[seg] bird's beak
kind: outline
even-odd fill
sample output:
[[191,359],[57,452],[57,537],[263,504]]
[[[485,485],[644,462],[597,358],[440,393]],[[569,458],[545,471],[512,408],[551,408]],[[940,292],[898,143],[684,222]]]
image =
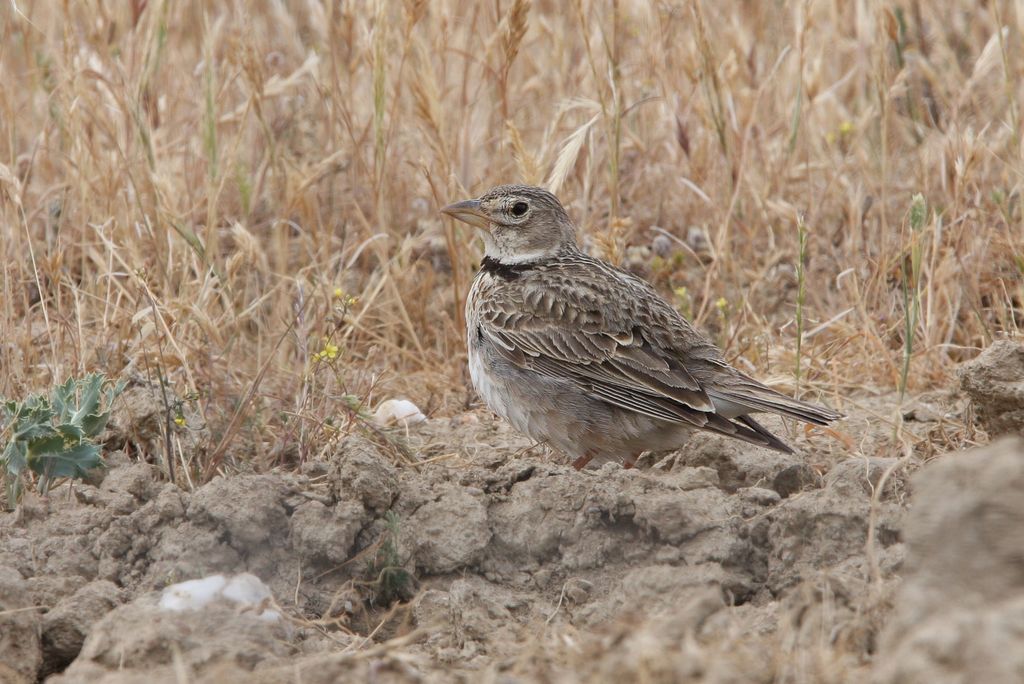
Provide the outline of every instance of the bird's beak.
[[454,203],[441,208],[441,212],[461,221],[482,229],[488,229],[490,223],[488,218],[481,209],[480,201],[476,199],[471,199]]

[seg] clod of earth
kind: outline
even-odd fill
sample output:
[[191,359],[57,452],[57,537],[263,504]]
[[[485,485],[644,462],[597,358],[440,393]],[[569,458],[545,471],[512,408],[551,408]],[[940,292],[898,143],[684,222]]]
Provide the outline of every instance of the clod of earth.
[[948,455],[929,464],[913,477],[915,503],[905,524],[908,553],[903,582],[895,598],[895,608],[880,639],[881,649],[877,680],[882,684],[902,682],[1019,682],[1024,671],[1024,654],[1020,647],[1024,634],[1024,508],[1024,439],[1017,437],[1004,439],[985,447]]
[[[0,660],[10,681],[30,681],[48,674],[54,684],[180,681],[181,671],[197,682],[361,681],[387,671],[398,681],[445,681],[505,672],[524,680],[548,678],[571,682],[635,678],[641,671],[660,681],[777,681],[841,671],[854,680],[950,681],[984,666],[994,682],[1017,665],[992,650],[1010,652],[1020,614],[1021,574],[1011,549],[1023,547],[1024,511],[1019,508],[1024,443],[1017,440],[937,459],[908,481],[908,463],[883,457],[835,459],[821,474],[802,460],[709,436],[678,455],[671,467],[625,470],[613,463],[586,474],[524,449],[521,438],[489,421],[460,421],[459,433],[429,420],[411,438],[500,445],[419,468],[396,467],[388,454],[361,437],[346,437],[325,461],[305,463],[298,471],[220,477],[190,493],[164,482],[157,468],[117,457],[101,483],[58,488],[49,498],[27,497],[20,511],[0,516]],[[221,600],[196,610],[173,612],[160,609],[161,591],[178,581],[249,572],[268,587],[262,599],[288,619],[269,623],[251,607]],[[795,655],[813,650],[822,658],[811,668]]]
[[1008,340],[993,343],[976,358],[957,369],[962,390],[968,395],[978,420],[993,436],[1008,434],[1024,434],[1024,344]]
[[[543,455],[521,454],[517,438],[490,423],[468,422],[466,443],[509,443],[507,447],[418,469],[396,468],[387,455],[365,439],[349,436],[325,462],[306,464],[299,473],[276,472],[218,478],[190,493],[164,483],[157,468],[117,458],[102,483],[57,489],[49,499],[29,498],[22,514],[0,517],[0,565],[12,583],[2,597],[5,607],[25,607],[25,583],[40,582],[37,603],[49,609],[17,613],[26,634],[42,633],[44,639],[8,641],[0,661],[21,663],[25,678],[67,669],[52,682],[120,682],[144,674],[148,681],[173,681],[182,666],[198,681],[292,681],[296,670],[311,682],[315,673],[364,672],[365,635],[382,623],[394,598],[412,599],[403,618],[388,623],[384,635],[399,638],[411,629],[413,641],[397,649],[404,667],[429,679],[474,672],[502,659],[517,662],[532,648],[552,648],[554,635],[580,633],[587,647],[600,632],[640,620],[640,632],[669,618],[662,612],[670,605],[686,623],[672,628],[723,638],[732,619],[763,636],[765,648],[778,636],[793,588],[822,585],[822,570],[831,572],[827,594],[844,596],[843,620],[856,622],[856,599],[869,578],[864,550],[871,513],[869,471],[854,464],[836,467],[832,479],[789,475],[798,464],[792,456],[745,449],[716,438],[698,445],[671,470],[625,470],[612,463],[593,473],[580,473]],[[285,613],[299,620],[267,625],[250,611],[226,602],[181,614],[159,610],[160,590],[176,581],[249,571],[265,583]],[[876,512],[876,555],[886,577],[902,562],[900,498],[884,495]],[[800,606],[804,612],[824,599],[812,590]]]

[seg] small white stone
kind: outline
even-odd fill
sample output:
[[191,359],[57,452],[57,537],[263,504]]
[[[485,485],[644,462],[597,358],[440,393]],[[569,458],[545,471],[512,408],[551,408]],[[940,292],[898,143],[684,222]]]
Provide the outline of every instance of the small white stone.
[[202,578],[183,582],[169,586],[163,592],[159,604],[161,609],[179,612],[187,610],[195,610],[203,607],[217,598],[221,593],[227,582],[225,575],[218,574]]
[[[229,579],[220,574],[184,582],[169,586],[163,592],[159,603],[160,609],[177,612],[201,609],[219,599],[225,599],[246,608],[260,608],[273,597],[271,592],[259,578],[249,573],[242,573]],[[278,621],[281,615],[275,610],[261,610],[258,615],[259,619],[267,621]]]
[[271,598],[271,593],[264,583],[257,577],[249,573],[242,573],[231,578],[224,587],[222,592],[225,597],[237,603],[250,604],[257,604],[266,599]]
[[379,405],[373,415],[374,422],[381,426],[388,426],[396,423],[403,426],[412,425],[426,421],[426,417],[414,403],[405,399],[387,399]]

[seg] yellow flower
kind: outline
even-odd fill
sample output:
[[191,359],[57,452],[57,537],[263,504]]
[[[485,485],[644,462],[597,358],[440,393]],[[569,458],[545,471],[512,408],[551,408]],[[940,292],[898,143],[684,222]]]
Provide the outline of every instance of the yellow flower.
[[724,297],[720,297],[715,304],[716,308],[721,312],[727,310],[729,305],[727,299]]
[[185,417],[181,415],[177,415],[173,420],[176,425],[180,427],[184,426],[186,423]]
[[321,350],[312,354],[313,361],[330,361],[334,360],[339,356],[340,350],[339,346],[325,340],[324,348]]
[[358,302],[358,298],[352,295],[346,294],[339,286],[333,289],[333,298],[341,300],[343,306],[350,307]]
[[829,145],[833,145],[838,141],[844,141],[855,132],[855,127],[852,121],[847,120],[843,120],[834,131],[828,131],[825,136],[826,141]]

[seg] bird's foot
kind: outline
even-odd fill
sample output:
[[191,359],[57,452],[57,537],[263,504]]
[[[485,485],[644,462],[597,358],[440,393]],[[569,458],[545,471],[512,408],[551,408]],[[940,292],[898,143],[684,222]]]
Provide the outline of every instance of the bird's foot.
[[578,458],[572,463],[572,467],[578,471],[586,467],[595,455],[589,452]]

